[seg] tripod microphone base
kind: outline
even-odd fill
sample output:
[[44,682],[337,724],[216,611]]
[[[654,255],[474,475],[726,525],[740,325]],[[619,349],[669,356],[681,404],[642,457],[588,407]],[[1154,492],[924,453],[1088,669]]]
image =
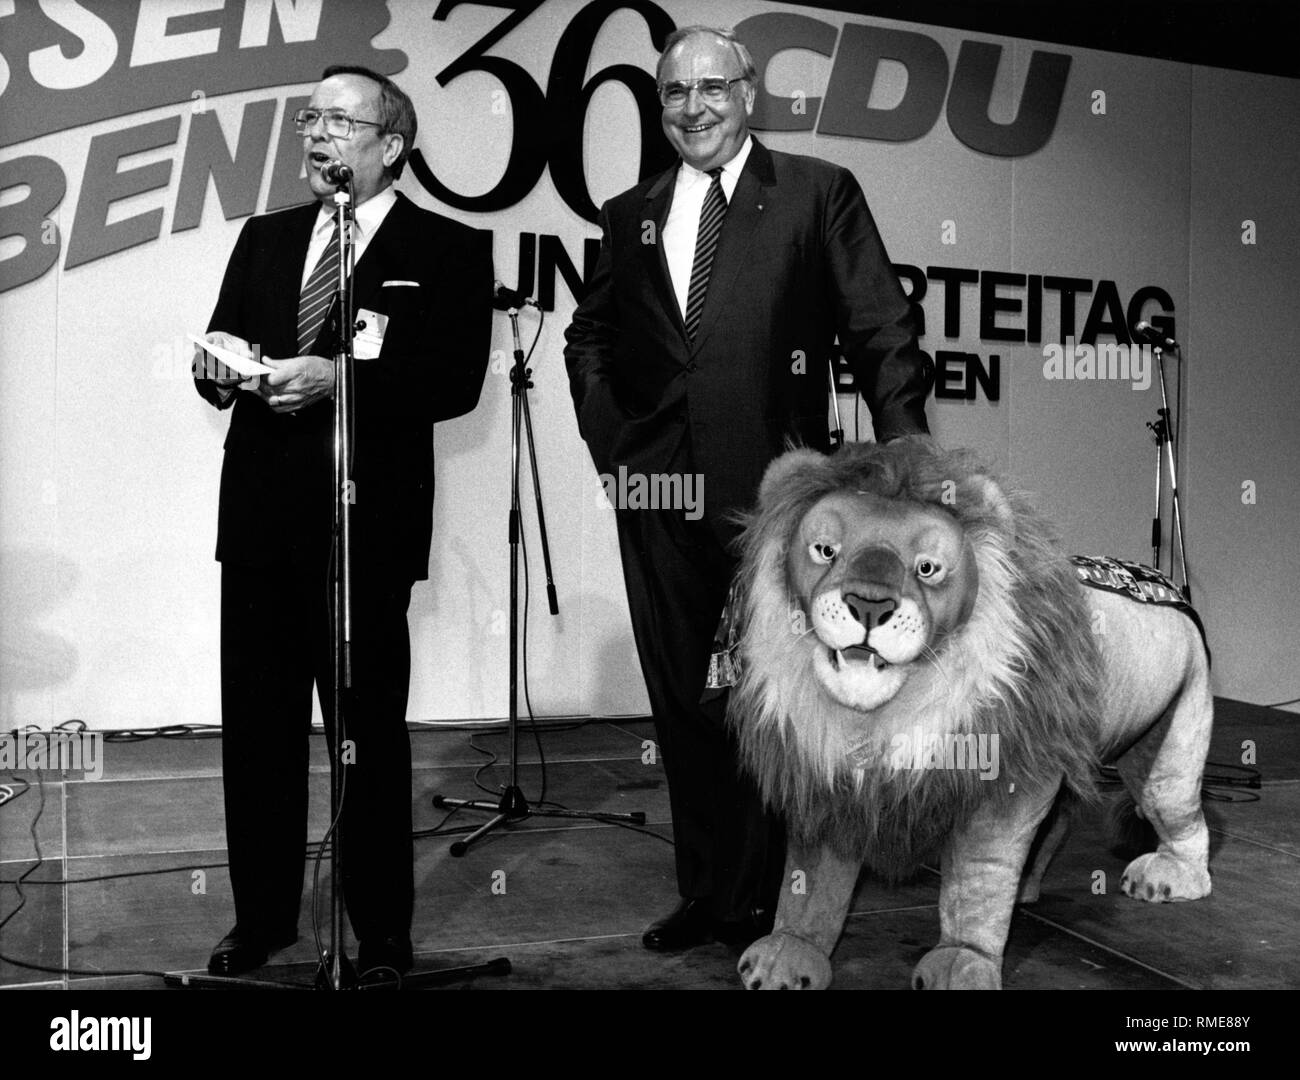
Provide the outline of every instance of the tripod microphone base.
[[481,964],[422,972],[413,972],[400,976],[387,976],[380,978],[366,977],[354,989],[365,990],[417,989],[439,985],[481,975],[509,975],[512,970],[511,962],[506,957],[498,957]]
[[643,826],[646,822],[645,812],[612,813],[558,809],[538,809],[530,807],[520,788],[512,785],[506,787],[499,802],[494,804],[483,800],[461,800],[438,795],[432,797],[432,806],[437,809],[465,809],[493,813],[493,818],[464,838],[453,842],[449,850],[454,857],[463,857],[473,843],[503,825],[514,824],[531,817],[547,817],[630,823]]

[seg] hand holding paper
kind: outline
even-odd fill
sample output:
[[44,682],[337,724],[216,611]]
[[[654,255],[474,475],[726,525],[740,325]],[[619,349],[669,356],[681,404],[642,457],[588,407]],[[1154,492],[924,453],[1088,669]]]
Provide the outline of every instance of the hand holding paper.
[[335,382],[335,366],[333,361],[317,356],[306,355],[281,359],[266,358],[270,373],[262,379],[259,394],[276,413],[292,413],[316,402],[330,398],[333,394]]
[[186,336],[197,346],[193,366],[196,377],[213,379],[219,387],[232,387],[250,378],[269,373],[274,369],[253,359],[253,350],[249,343],[238,337],[216,330],[202,337],[192,334]]

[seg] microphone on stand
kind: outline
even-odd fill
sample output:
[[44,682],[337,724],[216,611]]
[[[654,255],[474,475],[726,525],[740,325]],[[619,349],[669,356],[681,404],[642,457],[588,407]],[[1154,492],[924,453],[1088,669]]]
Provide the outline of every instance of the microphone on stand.
[[1175,340],[1153,327],[1151,323],[1144,320],[1137,323],[1133,328],[1133,337],[1135,341],[1163,349],[1178,350],[1179,346]]
[[493,306],[495,310],[504,311],[514,308],[518,309],[528,306],[541,309],[535,300],[526,296],[520,291],[508,289],[500,280],[495,280],[493,288]]
[[320,168],[321,177],[326,181],[337,186],[341,186],[351,181],[353,174],[353,170],[341,161],[331,161]]

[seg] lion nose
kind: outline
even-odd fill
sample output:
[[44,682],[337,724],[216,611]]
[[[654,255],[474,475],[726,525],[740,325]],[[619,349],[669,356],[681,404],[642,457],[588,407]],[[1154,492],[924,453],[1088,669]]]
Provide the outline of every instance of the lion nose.
[[868,631],[887,622],[897,608],[897,604],[892,598],[874,599],[857,594],[850,593],[844,595],[844,601],[855,619]]

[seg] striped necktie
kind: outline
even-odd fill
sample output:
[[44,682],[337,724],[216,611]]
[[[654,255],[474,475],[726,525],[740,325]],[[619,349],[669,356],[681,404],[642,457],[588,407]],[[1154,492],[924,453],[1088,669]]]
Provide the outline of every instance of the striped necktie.
[[698,330],[719,234],[727,208],[727,203],[721,182],[722,167],[717,167],[707,171],[712,180],[702,207],[690,281],[684,322],[688,338],[693,341]]
[[339,241],[338,225],[336,221],[329,241],[319,260],[301,291],[297,324],[298,355],[309,355],[323,326],[337,290]]

